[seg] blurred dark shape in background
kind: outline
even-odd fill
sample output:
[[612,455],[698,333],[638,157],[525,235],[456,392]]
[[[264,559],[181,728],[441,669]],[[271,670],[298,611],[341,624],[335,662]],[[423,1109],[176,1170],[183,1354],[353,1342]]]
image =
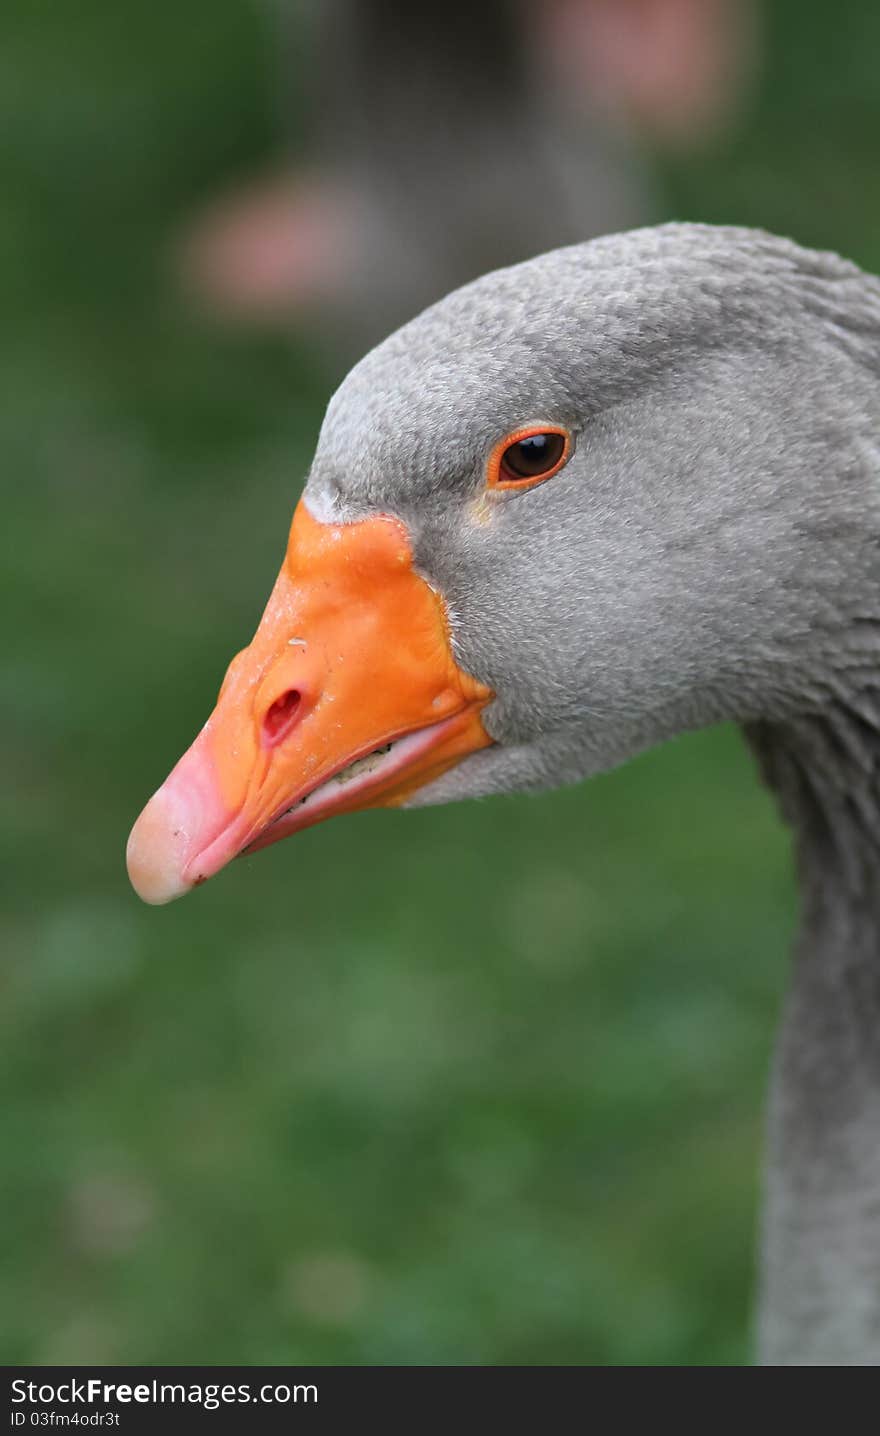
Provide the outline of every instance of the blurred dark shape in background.
[[[487,0],[475,6],[471,0],[327,0],[311,9],[312,76],[307,93],[312,148],[275,179],[264,180],[211,205],[184,237],[181,259],[184,276],[194,293],[217,312],[264,322],[311,314],[333,329],[337,347],[354,357],[443,294],[481,273],[584,238],[649,222],[659,209],[643,146],[647,139],[693,146],[728,118],[753,52],[752,7],[748,0]],[[281,77],[303,41],[303,13],[289,5],[282,13]]]
[[[203,720],[232,650],[249,640],[277,566],[328,393],[328,373],[305,334],[207,324],[168,282],[167,243],[209,199],[251,175],[281,170],[277,28],[251,0],[80,1],[6,0],[0,20],[0,462],[4,479],[1,582],[8,632],[2,667],[0,1111],[0,1351],[8,1362],[232,1362],[722,1364],[746,1361],[764,1077],[793,914],[787,841],[734,733],[702,733],[571,792],[404,814],[373,812],[335,821],[234,866],[184,903],[152,911],[132,897],[122,859],[131,821]],[[760,81],[736,124],[662,154],[638,141],[655,183],[654,216],[762,225],[880,270],[880,9],[873,0],[765,0]],[[316,163],[320,72],[291,19],[283,107],[295,166]]]

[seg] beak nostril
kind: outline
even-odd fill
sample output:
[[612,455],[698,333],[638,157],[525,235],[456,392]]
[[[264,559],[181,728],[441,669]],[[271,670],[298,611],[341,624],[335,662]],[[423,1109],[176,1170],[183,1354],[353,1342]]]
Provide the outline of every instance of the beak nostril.
[[276,746],[284,740],[295,725],[302,696],[298,690],[291,689],[281,695],[270,705],[263,719],[263,739],[265,746]]

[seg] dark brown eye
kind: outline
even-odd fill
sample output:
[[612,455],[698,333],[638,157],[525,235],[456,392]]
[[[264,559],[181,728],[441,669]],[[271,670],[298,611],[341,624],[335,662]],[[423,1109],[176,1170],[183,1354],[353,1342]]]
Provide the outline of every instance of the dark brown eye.
[[490,463],[489,484],[494,487],[526,487],[550,477],[562,466],[569,454],[570,440],[566,430],[536,426],[512,433],[494,452],[494,463]]

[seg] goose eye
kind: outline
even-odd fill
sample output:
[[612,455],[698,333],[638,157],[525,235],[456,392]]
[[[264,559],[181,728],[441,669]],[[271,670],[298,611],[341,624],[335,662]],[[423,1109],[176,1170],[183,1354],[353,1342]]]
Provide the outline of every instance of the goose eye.
[[535,427],[509,436],[497,449],[490,466],[489,483],[495,487],[526,487],[550,477],[562,467],[570,452],[570,441],[566,430]]

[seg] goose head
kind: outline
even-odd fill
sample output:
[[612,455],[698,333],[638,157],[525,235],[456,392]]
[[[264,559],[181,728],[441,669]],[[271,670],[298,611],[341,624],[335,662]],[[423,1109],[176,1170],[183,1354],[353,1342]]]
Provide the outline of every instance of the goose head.
[[876,327],[880,320],[880,287],[847,263],[756,232],[683,225],[631,232],[558,251],[485,277],[454,293],[395,333],[354,367],[330,402],[280,574],[253,642],[231,663],[214,714],[133,827],[128,853],[130,877],[142,898],[159,903],[180,896],[243,851],[268,844],[335,813],[371,806],[417,804],[565,784],[596,773],[673,734],[719,720],[780,720],[823,702],[858,646],[854,624],[866,588],[875,589],[880,492],[876,485]]

